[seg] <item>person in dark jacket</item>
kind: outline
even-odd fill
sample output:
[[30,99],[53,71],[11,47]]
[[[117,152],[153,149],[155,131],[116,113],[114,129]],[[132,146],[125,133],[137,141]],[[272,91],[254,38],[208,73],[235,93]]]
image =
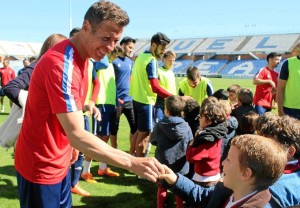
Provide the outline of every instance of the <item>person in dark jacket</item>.
[[[240,123],[244,114],[248,113],[250,111],[256,112],[252,104],[253,102],[253,94],[250,89],[245,88],[241,88],[238,92],[237,95],[238,103],[238,107],[232,110],[232,112],[231,116],[237,117],[236,118],[237,120],[240,125]],[[240,128],[240,126],[239,125],[236,131],[236,135],[238,135],[242,134],[242,132]]]
[[24,58],[23,61],[23,65],[24,67],[19,70],[17,74],[18,75],[19,75],[25,70],[27,66],[29,66],[31,62],[30,61],[28,58]]
[[[165,99],[165,116],[154,128],[152,133],[150,137],[150,142],[157,147],[155,151],[155,156],[159,162],[166,165],[174,171],[182,174],[186,174],[189,169],[189,165],[186,159],[185,155],[188,144],[193,138],[192,132],[187,122],[182,118],[180,117],[185,105],[185,102],[181,96],[173,95]],[[166,198],[167,191],[167,187],[163,184],[158,187],[157,198],[157,208],[163,208]],[[178,196],[176,199],[177,207],[182,207],[183,202]]]
[[221,160],[220,167],[222,171],[222,167],[221,163],[226,159],[230,146],[230,143],[231,139],[235,136],[235,132],[238,126],[238,122],[236,118],[233,116],[231,116],[232,110],[230,102],[227,100],[220,100],[219,103],[223,108],[226,114],[226,116],[227,132],[222,139],[222,143]]
[[272,139],[256,135],[245,134],[233,138],[227,159],[223,162],[224,172],[223,182],[218,182],[215,187],[211,187],[207,188],[197,185],[187,178],[179,174],[175,174],[172,170],[165,166],[165,174],[162,174],[158,177],[168,182],[170,190],[194,207],[218,208],[227,207],[233,208],[246,207],[252,207],[261,208],[266,207],[271,208],[282,207],[278,204],[278,200],[272,197],[268,188],[282,175],[287,159],[287,151],[277,142]]
[[199,122],[198,117],[199,119],[200,106],[198,102],[191,97],[185,100],[185,106],[183,112],[183,116],[184,120],[188,123],[192,131],[192,133],[194,136],[199,127]]

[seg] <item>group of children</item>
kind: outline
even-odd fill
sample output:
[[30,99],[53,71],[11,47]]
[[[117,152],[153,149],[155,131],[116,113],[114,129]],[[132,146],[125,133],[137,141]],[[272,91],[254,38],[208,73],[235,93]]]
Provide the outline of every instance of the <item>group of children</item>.
[[300,121],[287,116],[279,117],[269,112],[259,116],[252,105],[253,95],[249,89],[241,88],[237,85],[232,85],[226,90],[220,90],[219,93],[204,99],[200,107],[195,100],[189,97],[171,96],[165,99],[165,117],[155,126],[150,139],[151,143],[156,146],[155,157],[165,166],[166,174],[161,175],[157,195],[157,207],[164,207],[168,188],[176,194],[176,207],[182,207],[185,200],[185,206],[198,207],[284,207],[300,205],[300,195],[297,190],[300,184]]

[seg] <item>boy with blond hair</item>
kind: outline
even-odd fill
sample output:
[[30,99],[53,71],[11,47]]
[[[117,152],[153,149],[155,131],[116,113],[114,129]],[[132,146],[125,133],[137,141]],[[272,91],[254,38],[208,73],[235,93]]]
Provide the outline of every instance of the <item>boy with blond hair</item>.
[[272,139],[256,135],[242,135],[235,137],[232,141],[228,156],[224,162],[223,160],[224,172],[223,182],[218,182],[214,188],[205,188],[197,185],[190,180],[180,174],[176,174],[167,167],[165,165],[165,174],[160,175],[160,179],[166,180],[170,186],[170,190],[174,193],[178,195],[194,207],[199,206],[208,208],[227,207],[260,207],[280,207],[270,193],[269,188],[282,174],[287,160],[287,153],[285,149],[275,141]]

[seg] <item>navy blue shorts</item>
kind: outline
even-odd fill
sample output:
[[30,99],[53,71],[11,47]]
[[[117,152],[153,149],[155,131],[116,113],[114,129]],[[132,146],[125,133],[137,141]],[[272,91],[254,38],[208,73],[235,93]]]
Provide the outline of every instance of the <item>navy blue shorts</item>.
[[140,102],[133,101],[134,107],[134,114],[136,119],[137,128],[139,131],[146,132],[151,132],[153,128],[153,106],[148,104],[138,103]]
[[6,96],[5,95],[3,91],[3,89],[0,85],[0,96],[2,97]]
[[49,207],[54,207],[58,208],[59,207],[69,208],[72,206],[71,187],[70,171],[62,181],[56,184],[47,185],[34,183],[27,180],[17,172],[18,193],[20,202],[20,208],[29,208],[38,207],[42,208]]
[[297,119],[300,120],[300,109],[295,109],[284,107],[283,106],[284,113],[289,116]]
[[90,126],[89,117],[86,115],[84,115],[84,129],[89,132],[90,132]]
[[116,135],[117,133],[116,119],[117,119],[116,109],[114,105],[110,105],[107,104],[103,105],[97,105],[98,108],[101,113],[101,121],[95,121],[94,117],[93,120],[93,133],[96,135],[103,136]]

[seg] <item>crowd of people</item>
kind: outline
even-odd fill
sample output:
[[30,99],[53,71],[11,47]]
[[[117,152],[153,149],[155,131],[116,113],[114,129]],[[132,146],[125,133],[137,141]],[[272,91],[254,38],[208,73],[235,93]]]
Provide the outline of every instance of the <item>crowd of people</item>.
[[[187,69],[186,76],[177,86],[172,69],[176,58],[176,53],[167,50],[170,40],[166,34],[158,32],[151,37],[149,48],[133,60],[131,54],[134,49],[136,41],[133,37],[122,37],[124,28],[129,24],[129,15],[116,4],[103,0],[93,4],[86,12],[82,26],[71,31],[68,38],[60,34],[52,34],[45,41],[37,59],[30,63],[28,59],[24,60],[24,67],[16,78],[7,58],[3,62],[4,67],[0,69],[1,87],[1,111],[4,111],[3,97],[7,96],[11,102],[24,110],[21,130],[15,145],[15,165],[17,176],[20,207],[72,207],[72,193],[88,197],[90,193],[79,186],[79,178],[89,183],[98,183],[90,169],[92,160],[99,161],[98,176],[120,177],[119,173],[111,169],[107,164],[131,171],[141,178],[157,183],[157,208],[164,208],[168,190],[172,191],[176,196],[176,207],[284,207],[300,205],[300,101],[297,81],[300,77],[300,44],[296,45],[290,58],[284,61],[279,74],[275,70],[281,60],[281,55],[272,51],[267,57],[267,66],[258,71],[252,81],[256,88],[254,95],[250,89],[234,84],[214,92],[213,86],[210,80],[202,75],[197,67],[192,66]],[[126,116],[130,129],[130,148],[127,153],[118,149],[118,132],[121,114]],[[148,157],[151,145],[155,146],[155,157]],[[28,91],[25,100],[26,106],[20,99],[23,91]],[[271,110],[279,108],[277,115]],[[158,65],[161,58],[162,66]]]

